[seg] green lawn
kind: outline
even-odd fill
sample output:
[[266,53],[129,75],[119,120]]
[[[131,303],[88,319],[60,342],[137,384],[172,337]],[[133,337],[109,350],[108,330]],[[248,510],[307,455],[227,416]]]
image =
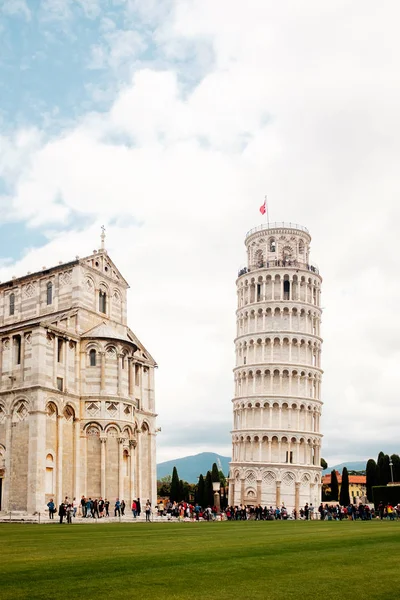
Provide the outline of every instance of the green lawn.
[[396,600],[400,598],[400,522],[314,522],[157,523],[141,524],[42,525],[0,524],[0,600],[37,599],[85,600],[94,598],[112,600],[136,598],[157,600],[190,599],[308,600],[313,599],[363,600],[367,599]]

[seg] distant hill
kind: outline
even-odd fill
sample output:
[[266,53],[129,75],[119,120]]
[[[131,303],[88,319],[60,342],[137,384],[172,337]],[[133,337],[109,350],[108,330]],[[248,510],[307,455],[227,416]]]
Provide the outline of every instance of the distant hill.
[[[175,465],[178,471],[179,478],[190,483],[196,483],[201,472],[204,476],[207,471],[211,470],[213,462],[217,462],[217,458],[221,460],[223,474],[228,477],[229,471],[229,467],[230,457],[226,457],[210,452],[205,452],[198,454],[164,462],[157,464],[157,477],[158,479],[171,474]],[[364,471],[366,468],[366,461],[349,461],[337,465],[329,466],[322,474],[328,474],[334,469],[341,473],[345,466],[350,471]]]
[[157,466],[157,480],[168,475],[172,475],[172,472],[174,465],[177,469],[179,478],[190,483],[197,483],[199,474],[205,475],[209,469],[211,470],[213,463],[220,459],[222,466],[222,470],[225,476],[228,476],[229,472],[229,463],[231,459],[211,452],[204,452],[199,454],[185,457],[160,463]]
[[327,474],[331,473],[331,471],[335,469],[341,473],[344,467],[346,467],[348,471],[365,471],[366,467],[366,462],[368,461],[352,461],[354,462],[349,461],[349,462],[340,463],[340,464],[332,466],[333,467],[329,466],[325,471],[324,469],[323,474]]

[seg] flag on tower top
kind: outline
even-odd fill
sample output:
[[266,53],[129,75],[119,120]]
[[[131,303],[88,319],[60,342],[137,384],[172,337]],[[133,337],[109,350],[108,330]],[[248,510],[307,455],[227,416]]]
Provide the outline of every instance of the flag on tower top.
[[259,210],[260,210],[260,211],[263,216],[266,212],[266,200],[265,200],[263,205],[261,206]]

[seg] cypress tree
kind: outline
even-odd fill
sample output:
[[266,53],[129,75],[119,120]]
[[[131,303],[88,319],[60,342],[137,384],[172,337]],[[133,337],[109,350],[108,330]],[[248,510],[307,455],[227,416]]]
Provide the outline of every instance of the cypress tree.
[[387,485],[391,480],[391,472],[389,462],[390,460],[388,455],[380,452],[378,459],[378,471],[379,475],[378,480],[379,485]]
[[199,478],[197,489],[197,501],[200,506],[204,508],[205,506],[205,483],[203,475],[201,474]]
[[214,499],[212,483],[212,478],[211,473],[212,472],[208,471],[205,480],[205,507],[210,506],[212,507],[214,503]]
[[175,466],[174,466],[172,474],[171,486],[170,497],[170,501],[172,502],[176,501],[177,502],[181,500],[180,496],[179,498],[180,492],[180,482],[177,470]]
[[382,451],[378,454],[377,463],[377,485],[385,485],[382,481],[384,477],[383,474],[383,468],[384,454]]
[[331,491],[330,496],[331,500],[338,500],[339,498],[339,489],[336,471],[332,469],[331,476],[331,486],[330,484]]
[[391,458],[393,465],[393,478],[394,482],[400,482],[400,459],[399,455],[395,454],[394,454],[389,458]]
[[378,485],[377,476],[377,465],[374,459],[369,459],[366,466],[366,491],[369,502],[373,502],[372,487]]
[[213,462],[211,474],[212,482],[220,482],[220,476],[218,468],[215,462],[214,464]]
[[339,502],[341,506],[347,506],[350,504],[349,487],[349,478],[348,471],[346,467],[344,467],[342,473],[342,479]]

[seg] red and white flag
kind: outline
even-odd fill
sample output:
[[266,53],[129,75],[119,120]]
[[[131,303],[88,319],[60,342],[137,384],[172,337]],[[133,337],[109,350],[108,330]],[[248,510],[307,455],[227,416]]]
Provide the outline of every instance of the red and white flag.
[[260,210],[260,211],[263,216],[266,212],[266,200],[265,200],[263,205],[261,206],[259,210]]

